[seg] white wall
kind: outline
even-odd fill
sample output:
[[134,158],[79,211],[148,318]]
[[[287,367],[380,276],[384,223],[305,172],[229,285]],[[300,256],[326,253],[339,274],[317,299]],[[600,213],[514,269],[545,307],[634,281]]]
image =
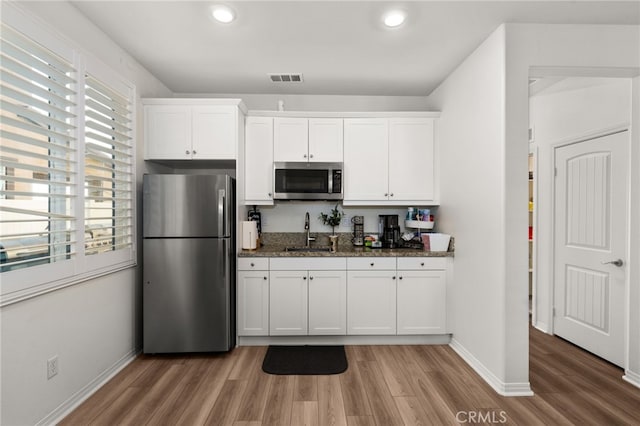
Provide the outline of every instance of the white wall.
[[[535,141],[531,144],[537,153],[537,197],[535,201],[537,224],[535,228],[536,258],[535,264],[537,283],[534,300],[536,313],[533,325],[546,332],[551,332],[551,318],[553,270],[552,208],[553,182],[553,145],[559,142],[573,139],[624,124],[630,125],[631,113],[631,79],[571,78],[569,80],[589,83],[594,85],[556,92],[558,84],[530,98],[530,124],[534,129]],[[560,82],[564,87],[567,82]]]
[[[637,75],[640,62],[640,31],[638,26],[505,24],[498,29],[429,96],[429,106],[441,110],[439,133],[441,152],[441,192],[440,223],[442,230],[456,236],[455,274],[452,289],[452,344],[497,391],[510,395],[528,393],[528,244],[523,232],[528,225],[526,206],[528,198],[528,84],[530,69],[534,67],[569,68],[594,75],[621,74]],[[640,363],[640,347],[630,347],[628,376],[640,378],[636,369]],[[638,267],[630,267],[631,293],[636,300],[640,297]],[[639,137],[637,131],[632,137],[634,162],[640,163]],[[640,180],[636,171],[631,187],[634,197],[640,192]],[[638,343],[640,323],[634,323],[629,332]],[[634,201],[630,217],[640,218],[640,203]],[[638,243],[632,243],[630,259],[639,259]],[[632,223],[632,236],[639,233],[637,220]],[[639,317],[637,303],[632,309],[633,318]]]
[[[507,309],[505,337],[506,341],[506,352],[510,355],[505,366],[505,376],[510,382],[528,368],[525,354],[528,343],[521,332],[526,320],[527,242],[521,237],[527,224],[527,213],[523,207],[528,201],[528,184],[526,176],[528,151],[528,131],[529,108],[528,81],[531,69],[552,67],[558,70],[563,69],[568,75],[619,76],[625,73],[631,76],[640,74],[640,26],[580,25],[506,24],[506,116],[504,161],[506,166],[505,180],[506,184],[505,191],[507,209],[506,232],[506,288],[505,301]],[[630,160],[640,165],[639,135],[636,131],[632,136],[632,148],[635,157]],[[637,268],[629,268],[631,288],[637,296],[640,279]],[[640,191],[640,182],[636,175],[630,189],[635,198]],[[640,218],[640,209],[636,201],[630,217]],[[632,259],[640,258],[637,242],[630,253]],[[632,323],[630,332],[637,337],[640,322]],[[636,219],[632,224],[632,232],[638,235]],[[640,354],[640,347],[633,347],[628,350],[636,354]],[[635,109],[632,114],[636,118],[640,113]],[[640,379],[638,371],[630,370]],[[637,303],[631,309],[640,309]]]
[[[141,310],[138,268],[132,268],[31,299],[1,308],[1,402],[0,425],[21,425],[34,424],[43,420],[51,421],[64,412],[86,386],[93,384],[132,356],[140,346]],[[17,4],[2,2],[3,20],[16,16],[28,19],[35,15],[36,25],[53,30],[86,52],[92,52],[108,66],[135,84],[138,97],[166,97],[172,95],[168,89],[107,37],[67,2],[21,2]],[[142,125],[137,130],[137,173],[139,194],[143,166]],[[56,353],[59,357],[59,374],[51,380],[46,379],[46,360]],[[137,121],[142,124],[142,107],[137,101]]]
[[[505,212],[504,139],[505,31],[501,26],[447,78],[429,97],[430,104],[442,113],[436,127],[439,140],[441,181],[440,229],[456,237],[454,279],[450,288],[451,296],[450,316],[454,347],[498,390],[504,393],[507,378],[504,371],[507,354],[505,350],[505,242]],[[524,383],[524,391],[528,390],[527,372],[517,380]]]
[[[280,202],[273,206],[259,206],[263,220],[262,232],[304,232],[304,218],[307,211],[310,215],[310,229],[312,234],[317,232],[330,233],[332,227],[323,225],[318,218],[321,211],[328,214],[337,202],[312,202],[292,201],[290,202]],[[401,228],[404,229],[404,219],[408,209],[400,207],[387,208],[379,207],[345,207],[338,203],[339,210],[344,211],[345,215],[340,226],[336,227],[335,232],[353,232],[351,218],[356,215],[364,216],[365,233],[378,233],[378,215],[387,214],[398,214]],[[427,208],[421,206],[414,207]],[[433,209],[435,213],[438,209]]]

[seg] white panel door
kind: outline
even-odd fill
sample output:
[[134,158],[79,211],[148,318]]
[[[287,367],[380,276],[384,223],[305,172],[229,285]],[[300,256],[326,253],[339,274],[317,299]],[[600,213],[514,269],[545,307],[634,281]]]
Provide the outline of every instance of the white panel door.
[[554,333],[619,366],[624,366],[624,339],[625,287],[628,234],[627,223],[628,193],[628,132],[626,131],[557,148],[555,154],[557,173],[555,184],[555,302]]
[[340,271],[309,271],[309,294],[308,307],[309,335],[346,335],[346,270]]
[[347,330],[349,335],[396,335],[396,276],[395,271],[348,271],[347,280]]
[[388,201],[388,119],[344,119],[344,165],[343,176],[345,201]]
[[269,331],[268,321],[269,319],[269,290],[268,271],[239,271],[237,287],[238,293],[238,336],[269,336]]
[[274,118],[274,162],[304,162],[308,161],[308,118]]
[[397,285],[397,334],[441,334],[446,332],[446,271],[442,270],[432,271],[399,271]]
[[193,159],[214,159],[231,160],[236,158],[237,128],[236,111],[236,107],[222,106],[194,106],[192,109],[192,153]]
[[309,140],[308,149],[310,162],[343,162],[343,120],[331,118],[311,118],[309,121]]
[[245,165],[244,169],[245,201],[246,204],[273,204],[272,189],[273,191],[273,118],[265,117],[247,117],[245,125]]
[[308,280],[307,271],[270,271],[270,318],[269,322],[270,326],[270,335],[274,336],[281,335],[307,335],[308,329]]
[[397,118],[390,119],[389,128],[389,200],[396,201],[420,202],[433,200],[435,184],[433,118]]

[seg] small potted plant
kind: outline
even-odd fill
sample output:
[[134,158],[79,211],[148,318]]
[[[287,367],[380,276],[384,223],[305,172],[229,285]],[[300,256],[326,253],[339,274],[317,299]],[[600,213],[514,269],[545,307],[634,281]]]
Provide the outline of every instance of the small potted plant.
[[339,225],[344,215],[344,212],[338,209],[338,204],[336,204],[334,208],[330,211],[330,214],[320,213],[319,218],[324,225],[328,225],[332,227],[332,235],[335,235],[335,227]]
[[333,252],[337,251],[337,241],[338,237],[335,233],[335,227],[339,225],[344,215],[344,212],[338,209],[338,204],[328,213],[330,214],[320,213],[319,218],[324,225],[328,225],[332,227],[332,235],[329,237],[331,242]]

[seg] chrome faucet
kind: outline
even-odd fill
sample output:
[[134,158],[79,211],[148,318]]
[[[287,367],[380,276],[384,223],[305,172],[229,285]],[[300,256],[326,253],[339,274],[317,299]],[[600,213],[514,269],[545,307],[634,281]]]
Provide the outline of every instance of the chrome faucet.
[[316,240],[316,238],[310,236],[310,221],[309,212],[306,212],[305,217],[305,221],[304,228],[306,232],[306,238],[305,247],[310,247],[310,242]]

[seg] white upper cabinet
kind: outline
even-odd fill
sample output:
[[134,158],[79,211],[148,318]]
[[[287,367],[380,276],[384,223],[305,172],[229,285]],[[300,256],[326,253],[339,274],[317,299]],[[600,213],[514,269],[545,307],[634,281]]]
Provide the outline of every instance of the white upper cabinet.
[[148,105],[144,107],[145,141],[145,159],[191,159],[192,155],[191,137],[192,133],[190,108],[182,105]]
[[343,120],[331,118],[311,118],[309,121],[309,141],[308,145],[309,157],[309,161],[314,162],[343,162]]
[[344,167],[343,171],[344,201],[388,201],[388,120],[381,118],[361,119],[344,119]]
[[273,204],[272,190],[273,184],[273,118],[267,117],[247,117],[245,130],[244,169],[244,183],[245,187],[244,196],[246,204],[265,205]]
[[304,162],[308,161],[308,119],[304,118],[274,118],[274,149],[273,158],[275,162]]
[[434,139],[433,119],[415,118],[397,118],[389,120],[389,190],[390,198],[394,201],[424,201],[429,202],[435,200]]
[[181,99],[144,99],[145,135],[145,160],[236,160],[238,140],[242,123],[242,110],[240,101],[228,99],[223,100]]
[[415,117],[417,118],[406,118],[344,119],[344,205],[386,204],[391,205],[424,204],[437,204],[436,169],[434,135],[434,118]]
[[342,162],[343,156],[342,150],[343,142],[343,120],[331,118],[314,118],[276,117],[274,121],[274,153],[273,157],[275,162]]
[[192,159],[226,159],[230,160],[236,158],[237,142],[237,126],[236,122],[237,112],[236,108],[225,106],[196,106],[191,108],[192,120]]

